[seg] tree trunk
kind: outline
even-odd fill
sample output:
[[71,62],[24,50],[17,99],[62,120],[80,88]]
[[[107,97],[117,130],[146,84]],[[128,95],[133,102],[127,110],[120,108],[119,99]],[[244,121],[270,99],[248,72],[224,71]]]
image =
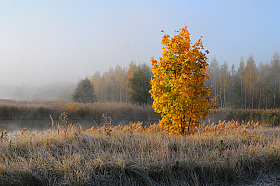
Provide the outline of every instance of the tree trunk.
[[226,105],[226,100],[225,87],[225,82],[224,84],[224,108]]
[[254,103],[253,105],[254,99],[254,90],[253,88],[252,99],[252,109],[254,109]]
[[259,97],[260,95],[259,100],[259,107],[258,107],[260,111],[261,107],[261,97],[262,99],[261,92],[262,92],[261,89],[261,83],[260,85],[260,93]]
[[120,98],[119,102],[122,102],[122,96],[121,83],[120,85]]
[[246,90],[244,91],[245,93],[245,110],[246,108]]

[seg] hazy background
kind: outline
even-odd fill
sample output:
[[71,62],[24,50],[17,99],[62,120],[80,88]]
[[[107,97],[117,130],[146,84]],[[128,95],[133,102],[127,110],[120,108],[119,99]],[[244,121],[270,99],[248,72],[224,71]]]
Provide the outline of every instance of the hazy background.
[[266,0],[199,1],[189,0],[172,0],[168,1],[148,0],[135,1],[131,0],[124,1],[76,0],[49,0],[45,1],[37,0],[0,1],[0,99],[2,90],[12,87],[11,91],[17,90],[21,92],[20,87],[36,87],[69,86],[67,90],[72,90],[74,85],[81,79],[87,76],[91,76],[98,70],[101,74],[117,64],[123,67],[128,66],[130,61],[143,62],[149,62],[150,57],[158,58],[162,53],[161,44],[162,30],[173,37],[175,31],[187,24],[193,43],[203,35],[203,45],[211,52],[208,56],[210,61],[215,55],[219,63],[228,62],[230,67],[233,63],[237,68],[241,55],[246,60],[251,53],[257,63],[261,62],[269,62],[276,51],[280,52],[280,1]]

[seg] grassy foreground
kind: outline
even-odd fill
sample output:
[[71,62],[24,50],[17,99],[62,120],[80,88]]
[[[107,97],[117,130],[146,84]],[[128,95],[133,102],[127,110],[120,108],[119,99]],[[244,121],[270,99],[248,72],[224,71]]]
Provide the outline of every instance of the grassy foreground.
[[238,123],[233,121],[226,123],[221,122],[217,125],[212,124],[206,127],[201,127],[195,135],[189,136],[171,136],[158,125],[155,124],[144,128],[141,122],[125,126],[118,126],[112,127],[108,124],[101,127],[84,130],[79,126],[62,122],[55,130],[51,129],[45,133],[31,132],[25,129],[11,138],[3,133],[0,142],[0,185],[130,185],[239,185],[247,183],[251,183],[261,175],[276,173],[280,168],[280,128],[267,128],[259,126],[258,123]]

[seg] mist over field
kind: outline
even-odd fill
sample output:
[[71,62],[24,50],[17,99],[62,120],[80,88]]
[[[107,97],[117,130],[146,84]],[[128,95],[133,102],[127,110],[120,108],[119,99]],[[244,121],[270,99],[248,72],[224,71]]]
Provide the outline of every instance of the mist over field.
[[0,99],[24,100],[32,100],[38,98],[53,99],[58,98],[67,99],[71,99],[71,97],[75,88],[76,84],[74,83],[68,83],[59,82],[55,83],[50,83],[43,85],[31,85],[27,84],[15,85],[0,85]]

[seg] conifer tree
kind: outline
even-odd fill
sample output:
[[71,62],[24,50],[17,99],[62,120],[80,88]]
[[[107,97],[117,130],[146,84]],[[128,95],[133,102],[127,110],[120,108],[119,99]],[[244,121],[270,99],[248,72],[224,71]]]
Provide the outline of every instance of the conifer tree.
[[87,78],[85,78],[78,82],[75,90],[73,95],[72,96],[73,101],[85,103],[93,103],[95,99],[94,92],[94,87],[91,81]]
[[149,91],[151,88],[150,80],[152,76],[151,70],[149,66],[145,64],[139,64],[141,65],[135,67],[131,76],[128,80],[128,86],[130,89],[130,99],[132,103],[136,103],[142,106],[149,105],[147,104],[151,103],[151,97],[149,93]]

